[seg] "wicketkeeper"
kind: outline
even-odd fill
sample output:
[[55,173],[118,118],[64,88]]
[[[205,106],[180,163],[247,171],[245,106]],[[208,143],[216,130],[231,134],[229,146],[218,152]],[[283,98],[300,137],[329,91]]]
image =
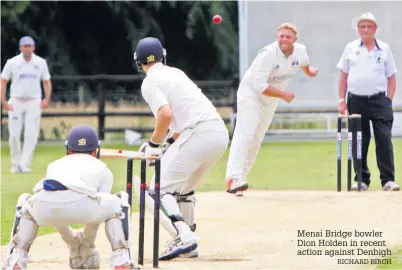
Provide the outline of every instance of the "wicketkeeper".
[[[67,155],[49,164],[45,178],[39,181],[33,189],[34,195],[24,193],[19,197],[16,208],[17,211],[11,235],[8,257],[4,269],[25,269],[28,261],[28,252],[36,237],[39,226],[50,226],[55,227],[70,250],[69,266],[73,269],[99,269],[101,263],[99,254],[95,246],[95,240],[100,224],[105,222],[105,231],[113,252],[110,258],[110,265],[116,269],[129,269],[133,267],[129,252],[130,242],[129,236],[130,214],[130,207],[127,193],[121,192],[115,195],[110,194],[113,183],[113,176],[107,165],[97,158],[97,151],[100,147],[97,135],[90,126],[81,125],[72,129],[66,143]],[[70,224],[84,224],[84,229],[75,231],[71,229]]]

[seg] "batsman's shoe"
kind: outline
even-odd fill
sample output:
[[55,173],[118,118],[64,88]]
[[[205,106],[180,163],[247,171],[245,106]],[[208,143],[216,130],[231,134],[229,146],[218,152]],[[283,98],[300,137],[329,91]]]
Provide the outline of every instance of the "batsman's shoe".
[[[368,189],[368,185],[366,183],[362,182],[361,183],[361,191],[367,191]],[[356,182],[352,185],[351,190],[354,191],[358,191],[358,183]]]
[[393,181],[389,181],[383,186],[383,190],[386,191],[399,191],[400,189],[399,185],[398,185]]
[[179,257],[182,258],[195,258],[199,257],[198,252],[196,249],[195,250],[181,254]]
[[227,187],[226,192],[233,194],[235,194],[239,191],[243,191],[247,190],[249,185],[245,179],[241,177],[231,177],[227,182]]
[[186,243],[181,240],[180,237],[176,237],[171,241],[170,242],[164,252],[160,255],[159,260],[163,261],[164,260],[170,260],[180,256],[181,255],[185,253],[188,253],[195,250],[196,249],[198,245],[196,241],[194,240],[187,242]]
[[26,269],[27,267],[28,257],[28,253],[25,251],[19,248],[14,248],[12,252],[8,257],[4,265],[1,269],[8,270],[19,270]]
[[110,265],[114,267],[114,269],[134,269],[134,266],[131,260],[130,256],[130,252],[128,248],[120,248],[113,251],[110,257]]

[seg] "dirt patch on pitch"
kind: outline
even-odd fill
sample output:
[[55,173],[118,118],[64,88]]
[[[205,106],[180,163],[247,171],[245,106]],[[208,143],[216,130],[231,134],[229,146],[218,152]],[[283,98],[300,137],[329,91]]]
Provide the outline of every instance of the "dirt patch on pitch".
[[[160,262],[160,269],[323,269],[368,268],[377,265],[338,265],[338,259],[343,258],[367,259],[382,258],[378,256],[357,255],[357,249],[367,250],[393,248],[396,244],[401,244],[402,234],[400,227],[402,223],[402,193],[371,192],[361,193],[344,193],[313,191],[309,192],[293,191],[248,191],[244,197],[236,197],[223,192],[213,193],[199,193],[197,200],[197,234],[199,238],[199,259],[178,259],[167,262]],[[31,260],[28,266],[31,269],[51,268],[56,269],[68,269],[68,250],[58,235],[45,235],[37,238],[31,249]],[[146,258],[146,268],[152,268],[152,222],[151,215],[147,213],[145,254]],[[108,267],[108,259],[111,250],[102,227],[99,232],[96,244],[100,251],[104,269]],[[348,246],[323,246],[297,247],[300,239],[313,241],[318,244],[319,239],[330,240],[347,241]],[[132,228],[133,238],[132,256],[136,259],[138,232],[138,215],[133,214]],[[332,237],[325,238],[325,230],[340,230],[353,233],[352,238]],[[350,247],[350,240],[356,240],[359,246],[363,240],[376,241],[376,244],[387,244],[383,247]],[[324,237],[298,238],[298,230],[315,231],[323,231]],[[336,251],[354,249],[354,256],[326,256],[324,249]],[[374,230],[382,233],[381,237],[354,237],[355,230],[370,232]],[[299,249],[304,250],[309,248],[322,251],[323,255],[308,256],[296,255]],[[160,251],[164,249],[164,244],[170,236],[161,228]],[[2,247],[3,255],[6,249]]]

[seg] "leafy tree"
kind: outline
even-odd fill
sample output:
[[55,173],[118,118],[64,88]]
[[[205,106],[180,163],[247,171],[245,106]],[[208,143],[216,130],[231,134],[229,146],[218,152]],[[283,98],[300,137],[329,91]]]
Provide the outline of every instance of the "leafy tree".
[[[155,36],[161,40],[168,52],[168,64],[185,70],[193,79],[229,79],[238,71],[237,1],[198,1],[112,1],[96,2],[88,1],[56,2],[24,1],[7,2],[1,1],[2,34],[1,65],[4,66],[6,60],[18,54],[18,42],[22,35],[30,35],[35,39],[37,46],[37,53],[47,59],[52,75],[91,74],[136,74],[132,57],[137,43],[142,37]],[[219,13],[223,18],[223,22],[218,25],[213,24],[212,17]]]

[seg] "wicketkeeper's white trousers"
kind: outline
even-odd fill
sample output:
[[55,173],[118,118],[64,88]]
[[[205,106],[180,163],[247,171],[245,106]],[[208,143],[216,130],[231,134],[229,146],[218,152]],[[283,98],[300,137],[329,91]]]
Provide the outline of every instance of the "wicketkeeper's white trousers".
[[40,191],[30,198],[28,210],[31,214],[39,226],[49,226],[60,227],[75,224],[100,224],[119,213],[122,204],[120,198],[112,194],[98,193],[96,199],[90,197],[70,190],[63,191]]
[[254,164],[265,135],[272,121],[277,107],[278,101],[274,98],[271,104],[267,104],[267,106],[262,106],[260,102],[250,102],[250,100],[244,101],[240,99],[238,101],[236,124],[231,144],[227,167],[226,174],[226,181],[232,177],[242,177],[246,178]]

